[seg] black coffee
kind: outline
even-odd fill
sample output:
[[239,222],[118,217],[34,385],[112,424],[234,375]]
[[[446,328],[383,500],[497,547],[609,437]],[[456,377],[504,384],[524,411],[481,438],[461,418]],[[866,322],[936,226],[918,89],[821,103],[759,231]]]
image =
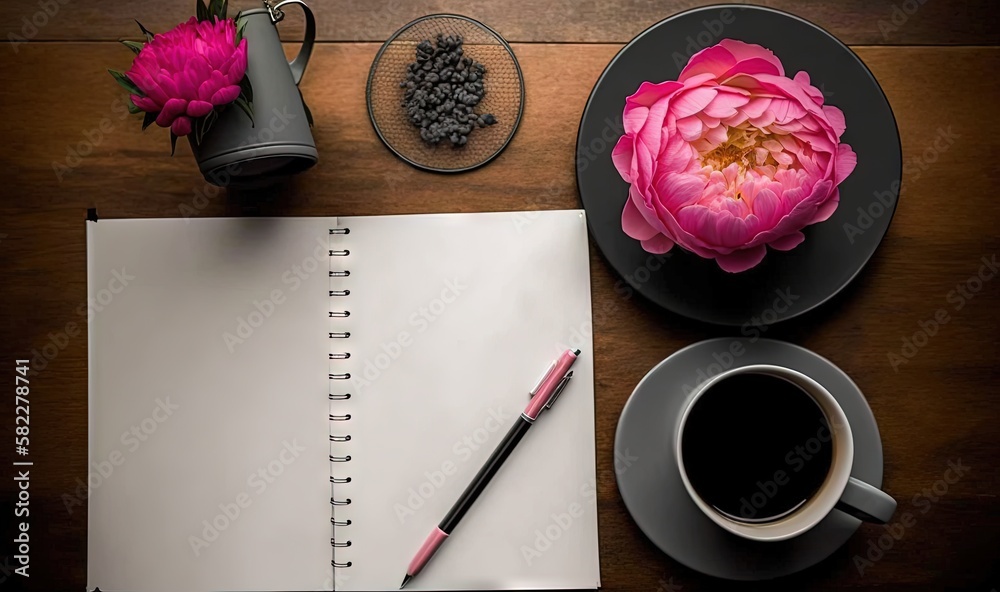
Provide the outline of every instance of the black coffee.
[[832,460],[832,437],[823,412],[808,394],[795,385],[778,377],[750,373],[735,375],[720,381],[701,396],[690,411],[682,437],[682,456],[687,474],[695,491],[710,505],[730,518],[746,522],[764,522],[776,520],[796,510],[818,490],[827,476]]

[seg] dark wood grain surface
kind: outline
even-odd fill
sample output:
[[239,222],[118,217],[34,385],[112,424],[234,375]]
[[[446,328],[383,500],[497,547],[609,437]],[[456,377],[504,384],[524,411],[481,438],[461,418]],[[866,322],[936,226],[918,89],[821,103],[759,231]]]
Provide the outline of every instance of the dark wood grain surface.
[[[317,121],[314,132],[322,159],[316,168],[268,192],[218,192],[202,180],[185,144],[172,159],[163,129],[139,130],[104,67],[126,67],[130,54],[111,40],[134,35],[133,16],[161,31],[190,14],[188,2],[53,0],[59,8],[28,42],[0,47],[0,115],[2,119],[0,210],[0,367],[12,384],[14,359],[37,357],[32,385],[31,580],[10,574],[13,551],[13,384],[0,402],[2,453],[0,590],[81,590],[86,580],[86,508],[64,504],[87,476],[87,390],[85,210],[96,206],[103,218],[250,215],[349,215],[568,208],[579,207],[573,168],[576,127],[590,88],[623,41],[664,16],[700,3],[573,0],[447,3],[434,1],[318,2],[321,38],[303,88]],[[818,311],[768,329],[764,336],[788,340],[819,352],[849,373],[866,394],[879,423],[885,450],[885,489],[916,517],[878,561],[860,571],[855,564],[888,530],[867,524],[830,559],[800,574],[761,586],[718,581],[689,570],[659,552],[630,520],[616,489],[611,449],[618,415],[637,381],[662,358],[696,340],[739,333],[686,321],[614,290],[618,279],[593,247],[591,255],[595,325],[599,515],[602,579],[607,590],[864,590],[890,592],[1000,589],[1000,516],[997,421],[1000,417],[1000,280],[975,281],[983,265],[1000,255],[1000,124],[996,11],[988,0],[956,4],[941,0],[773,2],[766,4],[795,11],[849,42],[882,84],[900,126],[905,166],[901,201],[887,237],[868,267],[848,289]],[[512,40],[525,74],[527,98],[524,120],[514,142],[493,164],[469,174],[448,177],[419,172],[396,160],[376,139],[363,108],[365,77],[380,40],[415,15],[451,10],[482,18]],[[42,1],[6,3],[0,17],[0,32],[24,35],[23,20],[44,9]],[[894,368],[890,361],[940,308],[950,317],[911,357]],[[970,469],[942,493],[948,463],[960,462]],[[956,138],[947,150],[933,150],[934,140],[944,132]]]

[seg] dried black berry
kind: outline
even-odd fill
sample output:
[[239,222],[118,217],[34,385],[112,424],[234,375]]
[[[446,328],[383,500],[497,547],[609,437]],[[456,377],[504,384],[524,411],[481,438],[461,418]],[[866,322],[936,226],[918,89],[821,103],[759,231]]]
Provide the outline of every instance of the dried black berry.
[[405,80],[400,83],[400,88],[406,89],[402,106],[412,124],[420,129],[420,136],[427,144],[434,145],[447,138],[455,148],[467,144],[469,136],[476,127],[484,127],[498,123],[493,114],[475,114],[474,109],[486,95],[483,79],[486,70],[485,66],[464,55],[462,35],[455,36],[438,34],[434,43],[429,40],[422,41],[416,46],[415,61],[408,66]]

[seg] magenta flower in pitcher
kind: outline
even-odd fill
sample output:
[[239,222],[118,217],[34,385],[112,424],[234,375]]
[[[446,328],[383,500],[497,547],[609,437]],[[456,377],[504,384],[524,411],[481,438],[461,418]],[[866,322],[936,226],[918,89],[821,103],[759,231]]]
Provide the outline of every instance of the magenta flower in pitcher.
[[177,137],[195,134],[194,139],[199,142],[215,121],[218,111],[234,104],[240,107],[252,121],[252,90],[247,76],[247,42],[236,20],[226,18],[227,0],[212,0],[208,6],[199,0],[198,15],[164,33],[154,35],[139,25],[146,38],[146,43],[123,41],[136,55],[128,72],[109,71],[121,85],[130,92],[129,110],[134,113],[144,112],[143,130],[153,123],[170,129],[172,146],[176,143]]
[[786,252],[804,241],[803,227],[829,219],[839,204],[839,185],[854,169],[858,158],[849,145],[839,142],[847,124],[840,109],[824,103],[824,94],[812,84],[806,71],[789,78],[777,56],[760,46],[727,39],[694,55],[675,81],[645,82],[625,101],[624,134],[611,154],[617,171],[631,185],[622,216],[622,229],[650,253],[665,253],[676,245],[699,256],[713,259],[726,272],[741,272],[760,264],[768,247]]

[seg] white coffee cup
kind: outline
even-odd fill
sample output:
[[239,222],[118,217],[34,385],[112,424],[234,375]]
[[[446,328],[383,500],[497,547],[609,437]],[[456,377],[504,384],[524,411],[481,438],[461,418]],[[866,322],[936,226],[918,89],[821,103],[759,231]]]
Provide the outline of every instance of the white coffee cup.
[[[835,398],[819,383],[798,371],[775,365],[758,364],[731,369],[706,380],[691,393],[679,420],[675,443],[676,460],[684,486],[695,503],[713,522],[731,533],[754,541],[781,541],[803,534],[823,520],[832,510],[843,511],[868,522],[888,523],[896,508],[896,501],[883,491],[851,476],[854,457],[854,441],[848,418]],[[749,522],[720,512],[705,501],[693,487],[686,470],[682,450],[682,440],[690,412],[694,405],[703,395],[720,382],[737,374],[763,374],[783,379],[796,386],[813,399],[824,415],[832,437],[832,461],[825,479],[817,491],[793,512],[768,522]]]

